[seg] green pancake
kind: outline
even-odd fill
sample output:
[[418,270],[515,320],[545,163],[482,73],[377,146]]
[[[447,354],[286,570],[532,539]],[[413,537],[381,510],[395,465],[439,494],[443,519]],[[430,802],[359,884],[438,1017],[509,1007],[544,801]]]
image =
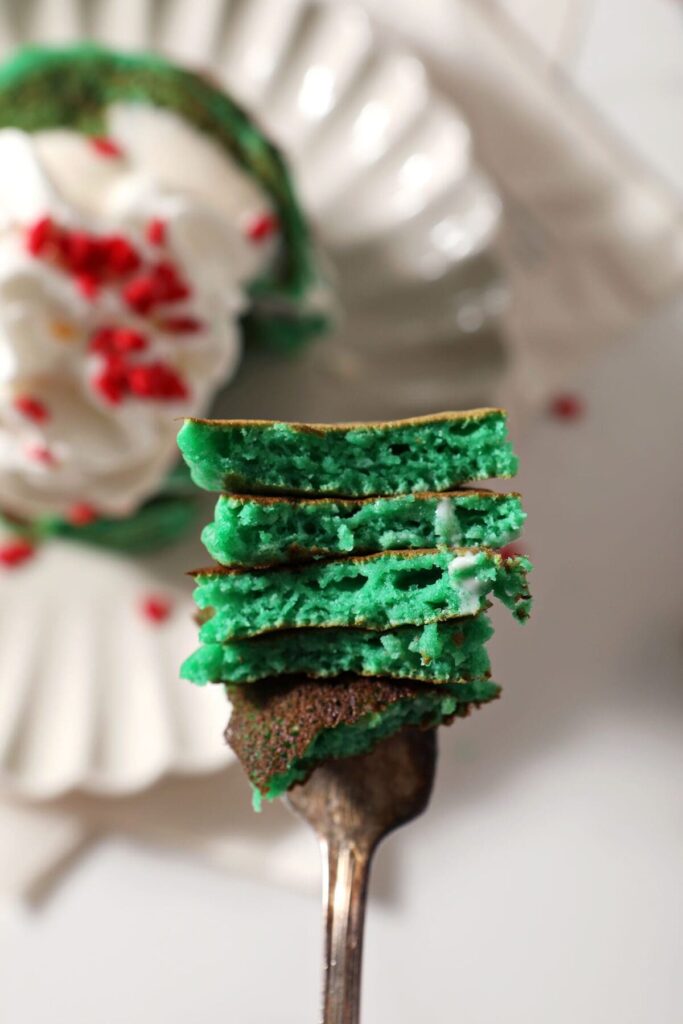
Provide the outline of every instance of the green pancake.
[[281,228],[282,244],[273,264],[264,275],[250,285],[252,305],[242,318],[245,336],[289,351],[320,332],[328,322],[316,305],[321,283],[310,235],[281,156],[242,109],[209,79],[175,66],[156,54],[119,54],[86,42],[65,48],[28,48],[20,51],[0,68],[0,128],[13,127],[29,132],[65,126],[89,135],[103,134],[105,108],[114,103],[138,103],[170,109],[226,150],[242,169],[256,179],[273,204]]
[[196,484],[208,490],[253,494],[272,493],[357,497],[451,490],[466,481],[513,476],[518,466],[507,436],[506,413],[495,408],[456,413],[452,412],[385,423],[311,425],[264,421],[187,419],[179,432],[178,443]]
[[212,682],[245,683],[287,675],[321,678],[347,674],[416,680],[437,683],[460,683],[488,677],[491,666],[484,645],[494,632],[490,622],[484,614],[443,623],[434,623],[420,627],[408,626],[385,632],[354,629],[304,629],[274,633],[255,638],[221,644],[205,644],[187,659],[181,669],[181,677],[201,685]]
[[508,440],[504,411],[485,409],[376,424],[310,425],[257,421],[185,421],[178,443],[198,486],[227,492],[218,499],[214,520],[203,532],[203,542],[222,565],[194,573],[202,647],[187,660],[181,673],[194,683],[225,682],[233,708],[226,736],[254,786],[254,805],[279,797],[323,762],[370,752],[379,742],[408,728],[433,728],[499,696],[499,687],[491,681],[486,644],[493,632],[485,611],[490,596],[499,598],[523,622],[532,607],[526,577],[532,566],[526,558],[504,556],[492,549],[518,537],[525,516],[518,495],[454,489],[463,481],[514,475],[517,463]]
[[401,625],[418,625],[477,613],[486,607],[487,595],[494,593],[521,621],[528,616],[531,602],[526,576],[532,565],[523,557],[504,558],[490,550],[445,549],[421,551],[391,551],[369,556],[268,569],[240,570],[221,568],[196,572],[195,603],[210,616],[200,628],[200,639],[207,644],[248,637],[275,630],[319,626],[354,626],[381,631]]
[[202,540],[210,555],[220,564],[228,566],[257,566],[322,557],[375,553],[383,550],[432,548],[440,546],[501,547],[518,537],[525,519],[519,495],[479,490],[464,490],[459,492],[429,493],[360,499],[295,499],[278,497],[223,495],[218,499],[213,520],[202,532]]
[[410,726],[429,728],[465,716],[472,708],[496,698],[501,690],[495,683],[485,680],[453,686],[434,686],[391,681],[343,677],[332,680],[312,680],[284,683],[270,680],[248,686],[228,686],[228,692],[232,705],[232,714],[226,734],[228,741],[240,760],[254,788],[254,805],[258,809],[262,799],[273,800],[297,783],[305,780],[319,763],[368,752],[382,740]]

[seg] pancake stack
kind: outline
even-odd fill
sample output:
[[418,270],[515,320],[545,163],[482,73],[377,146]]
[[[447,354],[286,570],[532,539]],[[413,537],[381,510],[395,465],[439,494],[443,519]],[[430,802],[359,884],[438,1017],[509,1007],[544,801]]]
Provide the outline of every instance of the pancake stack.
[[178,443],[197,485],[220,492],[213,523],[204,528],[202,539],[218,565],[195,573],[201,646],[183,665],[182,676],[196,684],[225,683],[233,708],[227,736],[254,786],[256,803],[282,794],[324,760],[367,752],[380,740],[408,726],[434,727],[498,696],[499,688],[491,679],[486,644],[493,632],[486,610],[496,597],[522,622],[529,614],[528,560],[498,551],[519,535],[525,518],[519,495],[463,488],[464,482],[514,475],[517,463],[508,439],[504,411],[482,409],[379,424],[310,425],[257,421],[186,420]]

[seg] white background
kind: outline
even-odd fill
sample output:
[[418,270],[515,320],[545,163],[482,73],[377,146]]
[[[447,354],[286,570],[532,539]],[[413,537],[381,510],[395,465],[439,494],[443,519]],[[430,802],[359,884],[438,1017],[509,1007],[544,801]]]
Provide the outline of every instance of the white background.
[[683,4],[678,0],[493,0],[522,20],[534,41],[563,66],[610,123],[618,129],[675,188],[680,188],[683,181],[683,139],[673,127],[678,123],[683,102]]
[[[683,997],[681,974],[681,745],[683,610],[681,515],[683,496],[680,459],[683,308],[661,311],[633,341],[586,371],[575,386],[588,402],[588,416],[574,425],[539,419],[519,440],[524,469],[519,481],[531,519],[526,541],[537,567],[533,580],[537,604],[532,623],[520,630],[500,614],[493,655],[505,699],[441,735],[440,769],[434,800],[425,818],[388,842],[376,861],[365,967],[366,1021],[484,1024],[678,1024]],[[297,1024],[315,1019],[318,993],[319,898],[213,872],[186,858],[111,842],[96,850],[41,911],[12,913],[1,923],[0,996],[8,1024],[144,1024],[231,1021],[237,1024]],[[664,70],[683,55],[683,12],[673,0],[597,0],[575,67],[597,101],[646,147],[657,138],[655,160],[672,179],[683,180],[680,90],[676,119],[668,112],[681,82]],[[263,823],[276,832],[297,827],[277,808]],[[315,843],[301,840],[313,885],[318,872]],[[644,41],[640,20],[647,5],[658,28]],[[627,104],[625,80],[636,81],[636,65],[642,73]]]

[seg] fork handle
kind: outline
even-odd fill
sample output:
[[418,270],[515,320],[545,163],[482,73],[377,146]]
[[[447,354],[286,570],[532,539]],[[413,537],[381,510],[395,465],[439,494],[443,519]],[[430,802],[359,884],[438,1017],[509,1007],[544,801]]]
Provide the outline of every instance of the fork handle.
[[322,840],[324,917],[325,931],[323,1010],[322,1024],[359,1024],[362,946],[369,872],[373,849],[368,845],[359,845],[351,839],[333,837]]

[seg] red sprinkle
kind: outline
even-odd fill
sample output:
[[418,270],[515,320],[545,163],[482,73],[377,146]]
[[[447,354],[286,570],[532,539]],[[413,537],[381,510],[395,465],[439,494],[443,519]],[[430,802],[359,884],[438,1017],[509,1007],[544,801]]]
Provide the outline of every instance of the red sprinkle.
[[154,278],[149,275],[140,275],[129,282],[123,289],[123,297],[127,304],[135,311],[141,314],[145,314],[149,312],[157,299]]
[[28,419],[36,423],[42,423],[48,420],[50,415],[46,405],[40,400],[29,395],[16,395],[13,402],[15,409]]
[[150,595],[143,600],[141,607],[142,614],[151,622],[158,623],[162,623],[168,619],[172,610],[172,605],[171,601],[164,597],[157,595]]
[[100,286],[96,277],[90,273],[79,273],[74,278],[76,286],[84,298],[92,302],[98,295]]
[[191,292],[188,286],[181,281],[177,281],[172,284],[168,284],[164,289],[163,296],[159,298],[159,302],[170,303],[181,302],[187,299],[191,296]]
[[117,328],[112,331],[112,345],[114,350],[118,353],[125,353],[135,351],[141,351],[147,348],[148,344],[147,338],[141,333],[132,329],[124,328]]
[[127,376],[130,392],[138,397],[162,400],[171,400],[185,398],[188,394],[187,387],[175,370],[163,362],[157,362],[130,367]]
[[93,506],[85,502],[80,502],[72,505],[68,512],[67,517],[69,523],[74,526],[84,526],[89,524],[97,519],[97,513]]
[[105,269],[115,276],[124,276],[135,271],[140,267],[141,261],[139,254],[130,242],[122,236],[117,235],[104,239],[102,244]]
[[55,224],[49,216],[44,216],[28,227],[26,237],[26,243],[29,253],[34,256],[40,256],[47,245],[54,240],[55,234]]
[[505,558],[522,557],[526,557],[527,553],[523,547],[514,543],[511,543],[506,545],[499,550],[500,555]]
[[113,405],[120,404],[127,390],[127,377],[125,368],[115,359],[109,358],[105,366],[92,380],[93,386],[108,403]]
[[163,261],[152,267],[152,277],[154,288],[155,301],[161,303],[181,301],[189,297],[191,293],[189,288],[182,280],[176,267],[168,261]]
[[9,568],[13,568],[17,567],[32,557],[35,553],[35,548],[29,541],[18,539],[0,545],[0,565]]
[[26,239],[27,248],[35,256],[52,260],[72,275],[85,278],[100,285],[109,280],[116,280],[134,273],[141,265],[141,258],[135,247],[122,235],[102,237],[83,231],[73,231],[58,226],[48,216],[35,223],[28,229]]
[[179,334],[196,333],[202,330],[204,326],[202,322],[195,318],[189,316],[179,317],[171,318],[164,320],[158,322],[158,326],[163,332],[171,334]]
[[57,460],[50,448],[44,445],[36,444],[32,444],[27,446],[25,450],[27,457],[46,466],[53,466],[57,465]]
[[114,329],[107,327],[103,327],[94,332],[91,336],[89,342],[89,347],[90,351],[100,354],[109,354],[113,349],[113,339]]
[[108,157],[122,157],[122,148],[110,137],[91,137],[90,141],[92,145],[100,155]]
[[100,327],[94,333],[90,335],[90,341],[88,345],[91,352],[96,352],[100,355],[109,355],[113,348],[114,329],[110,327]]
[[140,332],[126,328],[118,328],[104,327],[97,330],[91,337],[89,346],[90,351],[105,355],[121,354],[133,351],[143,351],[148,345],[147,338]]
[[560,393],[552,398],[549,404],[549,412],[554,418],[568,421],[581,419],[585,413],[585,403],[579,396],[569,393]]
[[68,267],[74,274],[85,273],[93,274],[97,271],[100,260],[100,248],[96,239],[82,231],[64,232],[60,247]]
[[189,288],[182,280],[175,266],[171,262],[163,261],[152,267],[148,273],[140,274],[127,283],[123,290],[123,296],[128,305],[134,310],[142,315],[148,314],[154,305],[181,301],[189,297],[191,293]]
[[154,218],[147,224],[146,236],[149,243],[153,245],[160,246],[164,245],[166,240],[166,222],[160,218]]
[[264,213],[252,217],[247,224],[245,231],[246,236],[250,241],[257,242],[261,242],[271,237],[279,230],[280,226],[279,219],[275,214],[269,213]]
[[104,367],[92,378],[92,385],[109,404],[119,404],[128,394],[142,399],[172,401],[187,397],[188,389],[181,376],[169,365],[161,361],[135,365],[128,362],[127,355],[128,350],[115,348],[117,336],[123,336],[131,346],[140,340],[146,345],[144,337],[128,330],[104,328],[95,335],[91,344],[104,355]]

